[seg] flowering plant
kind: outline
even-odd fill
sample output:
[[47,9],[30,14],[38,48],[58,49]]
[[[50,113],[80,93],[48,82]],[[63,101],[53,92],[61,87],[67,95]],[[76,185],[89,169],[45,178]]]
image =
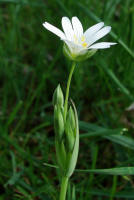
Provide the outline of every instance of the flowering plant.
[[68,104],[69,90],[72,77],[75,67],[77,62],[85,60],[90,57],[99,49],[103,49],[108,48],[113,45],[117,43],[105,42],[94,43],[103,37],[108,34],[111,30],[111,26],[104,26],[103,21],[89,28],[83,33],[83,28],[81,23],[77,17],[72,17],[72,22],[66,17],[62,17],[62,25],[64,32],[52,25],[47,22],[43,23],[44,27],[58,36],[64,42],[63,49],[64,53],[69,59],[73,60],[73,62],[68,79],[66,92],[65,99],[62,91],[60,85],[56,88],[53,96],[54,114],[54,121],[55,139],[55,143],[57,159],[61,177],[61,183],[60,200],[65,200],[66,196],[67,187],[69,178],[73,174],[76,164],[78,155],[79,147],[79,129],[77,112],[74,104],[71,100],[71,105],[68,110]]

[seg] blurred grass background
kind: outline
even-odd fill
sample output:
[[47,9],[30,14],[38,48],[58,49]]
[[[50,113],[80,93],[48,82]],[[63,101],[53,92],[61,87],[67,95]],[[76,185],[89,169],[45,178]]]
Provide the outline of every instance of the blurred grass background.
[[[110,35],[103,38],[103,41],[117,42],[119,44],[106,50],[100,50],[90,59],[84,62],[79,63],[72,80],[72,86],[70,94],[76,105],[79,114],[81,135],[80,142],[80,150],[77,168],[82,169],[110,168],[134,165],[134,110],[133,106],[134,98],[134,0],[84,0],[75,1],[55,0],[0,0],[0,200],[53,200],[58,199],[59,189],[59,180],[55,169],[44,165],[44,163],[56,164],[55,155],[53,125],[53,110],[51,102],[53,92],[59,82],[64,92],[71,63],[62,55],[62,42],[53,34],[43,28],[42,23],[47,21],[61,29],[61,17],[66,16],[70,17],[77,16],[81,21],[85,30],[94,24],[100,21],[104,21],[106,25],[112,26],[112,31]],[[120,176],[104,174],[93,174],[81,172],[77,172],[72,176],[70,186],[68,192],[68,200],[97,200],[134,199],[134,180],[132,176]]]

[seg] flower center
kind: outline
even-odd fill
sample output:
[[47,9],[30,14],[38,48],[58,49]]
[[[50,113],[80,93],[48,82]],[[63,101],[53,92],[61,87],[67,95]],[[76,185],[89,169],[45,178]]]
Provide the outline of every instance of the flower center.
[[82,45],[85,49],[87,47],[87,43],[85,41],[85,36],[84,35],[81,37]]
[[84,34],[81,38],[81,41],[84,42],[85,40],[85,38]]
[[83,46],[85,48],[88,46],[85,40],[86,40],[84,35],[81,36],[81,38],[78,38],[74,33],[74,42],[75,44],[79,44]]
[[87,43],[85,42],[83,42],[82,45],[85,49],[87,47]]

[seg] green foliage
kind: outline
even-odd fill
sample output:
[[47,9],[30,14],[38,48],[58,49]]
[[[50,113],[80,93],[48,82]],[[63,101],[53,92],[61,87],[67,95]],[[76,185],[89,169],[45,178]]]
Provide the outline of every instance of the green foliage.
[[91,200],[118,199],[123,200],[134,199],[133,186],[133,182],[134,150],[134,111],[126,109],[134,102],[134,60],[134,0],[105,0],[101,1],[97,0],[76,1],[68,0],[51,0],[47,1],[41,0],[0,0],[0,155],[0,199],[17,200],[22,199],[29,200],[53,200],[58,199],[59,193],[59,185],[57,185],[59,178],[56,174],[56,169],[43,164],[48,163],[56,165],[54,142],[52,96],[54,89],[60,82],[63,89],[65,90],[67,79],[71,64],[64,56],[62,52],[63,44],[58,38],[43,28],[42,23],[48,21],[61,29],[61,16],[67,16],[71,17],[77,15],[81,21],[85,30],[90,26],[100,21],[104,21],[106,25],[112,26],[112,31],[110,35],[106,37],[106,41],[116,42],[119,44],[106,50],[100,50],[90,59],[78,64],[76,68],[72,82],[72,86],[70,94],[76,105],[80,121],[80,152],[76,168],[83,171],[76,171],[71,180],[75,185],[70,184],[70,188],[68,191],[68,199]]

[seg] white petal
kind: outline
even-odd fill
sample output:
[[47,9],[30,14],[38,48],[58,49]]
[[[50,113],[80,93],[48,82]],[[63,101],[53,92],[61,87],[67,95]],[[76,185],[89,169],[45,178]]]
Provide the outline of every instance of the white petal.
[[77,17],[72,17],[72,23],[75,36],[79,39],[83,34],[83,28],[81,23]]
[[62,26],[66,36],[67,40],[72,41],[73,40],[74,34],[71,22],[70,22],[69,18],[65,17],[62,17]]
[[111,31],[111,27],[109,26],[107,26],[105,27],[100,30],[88,40],[86,40],[88,44],[88,46],[92,44],[106,35]]
[[101,22],[92,26],[88,29],[85,31],[84,35],[87,39],[88,38],[92,35],[96,33],[98,31],[104,26],[104,22]]
[[74,42],[67,40],[63,40],[67,45],[72,53],[75,54],[79,53],[82,49],[83,51],[83,47],[80,45],[74,43]]
[[42,24],[44,25],[43,26],[50,31],[55,34],[62,39],[66,39],[65,35],[61,30],[50,24],[46,22]]
[[84,48],[80,45],[68,40],[63,40],[68,46],[69,47],[77,49],[75,48],[80,49]]
[[88,49],[101,49],[110,48],[111,45],[114,45],[118,43],[103,42],[99,42],[101,43],[97,43],[89,47]]

